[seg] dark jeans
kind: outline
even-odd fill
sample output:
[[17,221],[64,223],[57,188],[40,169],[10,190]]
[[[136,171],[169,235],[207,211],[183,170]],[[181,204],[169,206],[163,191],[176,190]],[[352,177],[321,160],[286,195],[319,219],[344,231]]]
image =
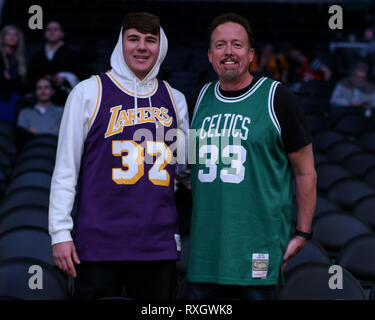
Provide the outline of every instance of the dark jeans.
[[276,286],[272,285],[264,286],[250,286],[228,285],[222,285],[211,283],[195,283],[189,282],[187,288],[187,299],[192,300],[237,300],[274,300],[276,296]]
[[77,276],[74,280],[75,292],[75,299],[94,300],[106,297],[118,297],[122,294],[124,287],[128,298],[134,299],[161,300],[171,299],[176,286],[176,280],[177,276],[176,267],[176,261],[169,261],[113,262],[81,262],[81,264],[76,266]]

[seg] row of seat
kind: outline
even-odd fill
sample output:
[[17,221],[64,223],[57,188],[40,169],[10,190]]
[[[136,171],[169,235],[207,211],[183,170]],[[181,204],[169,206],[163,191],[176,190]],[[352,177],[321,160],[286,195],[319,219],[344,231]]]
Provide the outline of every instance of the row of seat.
[[[303,299],[325,300],[332,299],[357,299],[361,300],[370,299],[375,299],[375,250],[375,234],[363,234],[355,237],[345,244],[345,246],[340,250],[337,261],[332,261],[329,255],[323,247],[314,239],[308,241],[305,247],[291,260],[287,264],[284,270],[285,284],[278,289],[278,299]],[[186,276],[190,237],[186,236],[182,238],[182,245],[181,258],[177,263],[177,269],[179,274],[179,278],[176,295],[177,300],[186,298]],[[330,275],[329,271],[332,266],[339,266],[343,271],[343,277],[342,282],[344,290],[335,290],[329,287],[329,281]]]
[[[311,110],[309,111],[305,110],[307,120],[309,127],[313,134],[316,134],[321,131],[330,130],[338,132],[347,137],[353,139],[364,133],[374,131],[375,125],[375,110],[371,109],[367,110],[361,107],[333,107],[328,105],[322,110]],[[315,105],[317,103],[313,101]]]
[[346,156],[352,152],[361,151],[366,151],[370,153],[375,153],[375,132],[374,130],[367,132],[362,133],[355,138],[357,139],[349,139],[338,131],[326,129],[327,130],[322,130],[314,134],[313,139],[313,143],[314,151],[319,152],[325,152],[332,156],[334,161],[342,161]]
[[[29,140],[18,153],[14,161],[9,179],[4,192],[5,196],[0,206],[0,283],[5,284],[0,287],[0,299],[29,299],[33,300],[66,299],[70,297],[68,287],[68,278],[55,266],[52,254],[51,240],[48,231],[48,210],[51,179],[56,155],[57,137],[46,135],[41,135]],[[42,282],[43,290],[39,290],[30,284],[35,271],[32,266],[37,266],[42,274]]]

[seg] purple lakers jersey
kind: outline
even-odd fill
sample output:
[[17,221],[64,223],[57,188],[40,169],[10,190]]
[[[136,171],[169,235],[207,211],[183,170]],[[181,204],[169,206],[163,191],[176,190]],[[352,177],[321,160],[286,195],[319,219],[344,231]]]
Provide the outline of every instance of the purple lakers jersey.
[[174,197],[174,179],[175,165],[170,163],[174,155],[171,146],[175,141],[168,132],[177,128],[178,117],[173,100],[165,83],[155,80],[155,87],[149,96],[140,96],[135,100],[134,94],[117,83],[110,73],[98,75],[101,81],[101,100],[97,112],[86,139],[77,189],[78,193],[77,211],[74,234],[74,239],[78,255],[82,261],[139,261],[179,259],[179,254],[177,246],[178,236],[177,214]]

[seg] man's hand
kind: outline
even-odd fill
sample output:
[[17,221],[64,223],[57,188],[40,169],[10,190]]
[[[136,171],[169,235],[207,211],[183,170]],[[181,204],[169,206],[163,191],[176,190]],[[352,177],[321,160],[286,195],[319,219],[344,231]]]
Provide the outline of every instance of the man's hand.
[[76,277],[76,272],[73,261],[77,264],[80,264],[80,261],[76,252],[75,245],[74,247],[73,241],[68,241],[59,243],[53,245],[53,255],[55,263],[61,270],[72,277]]
[[282,268],[284,269],[289,260],[293,258],[296,254],[297,255],[300,250],[306,245],[307,241],[305,238],[299,236],[295,236],[292,240],[289,241],[286,251],[283,258],[283,263]]

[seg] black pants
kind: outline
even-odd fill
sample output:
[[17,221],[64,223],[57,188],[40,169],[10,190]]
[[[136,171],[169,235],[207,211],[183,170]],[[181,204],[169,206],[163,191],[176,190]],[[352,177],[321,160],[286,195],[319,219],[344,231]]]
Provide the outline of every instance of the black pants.
[[76,265],[77,275],[74,281],[76,299],[93,300],[106,297],[118,297],[122,294],[124,287],[128,297],[132,299],[153,300],[167,300],[172,298],[176,285],[177,272],[176,271],[176,261],[167,260],[169,261],[111,262],[83,262],[79,265]]
[[276,296],[276,285],[258,286],[250,286],[228,285],[221,285],[213,283],[195,283],[189,282],[187,286],[187,299],[192,300],[218,300],[222,299],[225,300],[229,299],[242,300],[274,300]]

